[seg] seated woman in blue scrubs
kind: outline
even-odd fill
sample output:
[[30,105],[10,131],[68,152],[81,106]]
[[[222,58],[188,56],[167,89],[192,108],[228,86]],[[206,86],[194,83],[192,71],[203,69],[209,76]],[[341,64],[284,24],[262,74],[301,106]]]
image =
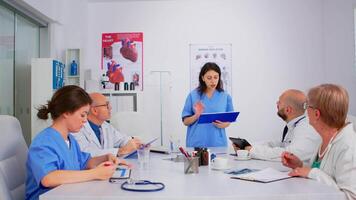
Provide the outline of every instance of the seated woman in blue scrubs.
[[47,120],[49,112],[53,121],[52,125],[39,133],[34,139],[29,149],[27,161],[26,199],[39,199],[40,195],[53,188],[62,184],[80,182],[92,180],[102,180],[109,179],[115,171],[117,165],[120,163],[126,164],[126,162],[118,159],[114,156],[110,154],[91,158],[89,153],[81,152],[79,145],[74,138],[69,132],[75,133],[79,131],[83,125],[87,120],[87,116],[91,102],[89,95],[81,88],[77,86],[66,86],[57,90],[48,104],[40,107],[37,116],[41,119]]
[[221,71],[218,65],[214,63],[208,62],[201,69],[199,76],[199,85],[195,90],[191,91],[186,100],[182,113],[182,118],[184,125],[188,126],[186,140],[186,147],[227,147],[227,140],[225,130],[230,124],[229,122],[216,121],[210,124],[198,124],[197,121],[202,113],[223,112],[229,112],[234,110],[231,96],[224,91],[223,88],[221,78]]

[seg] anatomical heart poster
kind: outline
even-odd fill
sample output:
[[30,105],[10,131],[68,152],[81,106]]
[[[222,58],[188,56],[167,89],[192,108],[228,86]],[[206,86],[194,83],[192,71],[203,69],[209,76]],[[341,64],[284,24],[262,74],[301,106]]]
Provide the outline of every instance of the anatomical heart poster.
[[[143,90],[143,33],[102,33],[102,64],[101,68],[103,73],[101,78],[103,86],[103,88],[110,89],[117,89],[116,85],[124,85],[122,83],[128,83],[131,91],[134,84],[134,90]],[[119,90],[124,90],[124,88],[119,88]]]

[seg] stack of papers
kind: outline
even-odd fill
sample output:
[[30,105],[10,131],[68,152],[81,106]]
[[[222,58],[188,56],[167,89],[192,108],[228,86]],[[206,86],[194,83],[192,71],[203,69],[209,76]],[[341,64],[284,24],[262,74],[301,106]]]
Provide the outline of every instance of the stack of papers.
[[251,181],[266,183],[277,181],[289,178],[293,178],[287,174],[290,172],[282,172],[272,168],[267,168],[265,169],[248,173],[241,174],[232,176],[231,178],[244,180]]

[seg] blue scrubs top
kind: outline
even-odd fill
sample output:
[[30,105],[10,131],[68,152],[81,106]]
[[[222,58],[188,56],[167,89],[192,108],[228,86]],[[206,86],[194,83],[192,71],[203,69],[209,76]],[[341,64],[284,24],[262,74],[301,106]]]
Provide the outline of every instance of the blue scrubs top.
[[[227,147],[227,140],[226,136],[225,129],[218,128],[212,124],[198,124],[197,121],[190,125],[187,130],[186,143],[186,147]],[[185,103],[182,113],[182,120],[186,117],[194,115],[194,104],[201,100],[204,105],[204,113],[219,112],[229,112],[234,111],[232,100],[231,96],[224,91],[220,92],[216,90],[215,91],[210,99],[204,94],[200,95],[196,88],[188,96]]]
[[26,199],[39,199],[39,196],[52,188],[46,188],[40,183],[44,176],[55,170],[81,170],[86,169],[87,162],[91,158],[89,153],[81,152],[79,145],[71,134],[68,135],[70,145],[69,147],[58,131],[50,127],[48,127],[39,133],[32,142],[32,143],[29,149],[27,161],[26,166],[27,170],[26,191]]

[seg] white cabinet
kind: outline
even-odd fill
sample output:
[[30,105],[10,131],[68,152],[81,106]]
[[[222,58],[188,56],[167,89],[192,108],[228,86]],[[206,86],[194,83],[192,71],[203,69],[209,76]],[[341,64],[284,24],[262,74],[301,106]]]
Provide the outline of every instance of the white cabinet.
[[[81,77],[80,79],[81,73],[81,50],[79,49],[67,49],[65,55],[65,70],[64,75],[65,81],[65,85],[75,85],[80,86],[81,84]],[[73,62],[74,61],[77,65],[76,73],[71,73],[71,66]]]
[[51,124],[50,115],[49,116],[49,120],[46,121],[38,119],[37,114],[39,106],[46,104],[48,100],[50,100],[55,89],[57,89],[63,86],[64,76],[64,64],[60,61],[49,58],[33,58],[31,64],[31,109],[30,113],[31,119],[31,138],[33,139],[36,134],[43,129],[47,127]]

